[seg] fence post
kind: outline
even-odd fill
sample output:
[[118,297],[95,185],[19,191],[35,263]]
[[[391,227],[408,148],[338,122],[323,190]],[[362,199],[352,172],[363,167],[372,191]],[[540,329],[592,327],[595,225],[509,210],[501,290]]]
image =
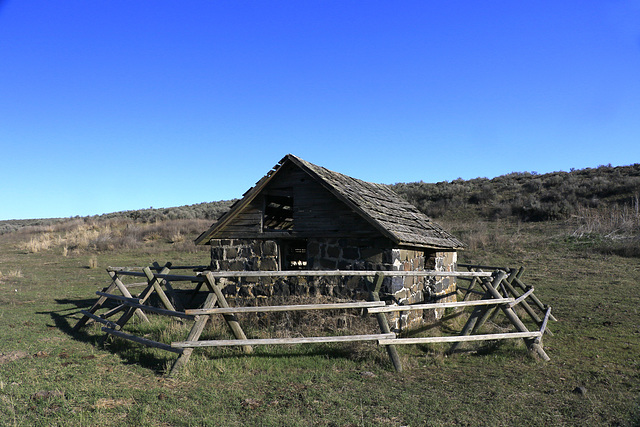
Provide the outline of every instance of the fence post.
[[[521,332],[529,332],[525,325],[522,322],[512,308],[507,306],[509,305],[505,304],[500,306],[500,307],[507,317],[516,328]],[[525,337],[525,341],[531,351],[535,351],[544,361],[549,361],[550,359],[546,353],[543,348],[536,340],[532,339],[526,339]],[[495,289],[488,285],[487,291],[491,293],[495,298],[500,298],[502,297]],[[503,279],[507,275],[503,272],[500,272]]]
[[[207,283],[217,297],[217,303],[220,308],[228,308],[229,306],[224,296],[215,281],[215,277],[209,271],[205,276]],[[237,340],[246,340],[247,338],[240,325],[235,315],[231,314],[224,314],[223,316],[226,322],[229,326]],[[242,346],[244,352],[248,354],[252,353],[253,349],[250,345]]]
[[[384,273],[377,273],[372,284],[367,283],[369,290],[369,301],[380,301],[379,292],[384,280]],[[391,345],[386,345],[386,349],[394,367],[397,372],[402,372],[402,365],[395,345],[389,344]],[[383,313],[376,313],[377,320],[382,333],[391,333],[386,315]]]
[[[483,307],[477,307],[472,313],[460,334],[462,336],[470,335],[472,331],[478,329],[480,325],[476,328],[479,320],[486,321],[483,315],[487,312],[487,309]],[[494,289],[499,286],[500,282],[506,277],[506,273],[500,271],[494,278],[493,282],[484,287]],[[456,350],[460,344],[460,342],[455,342],[449,349],[448,353],[451,354]],[[489,299],[495,297],[487,290],[483,299]],[[483,284],[482,278],[478,283]]]

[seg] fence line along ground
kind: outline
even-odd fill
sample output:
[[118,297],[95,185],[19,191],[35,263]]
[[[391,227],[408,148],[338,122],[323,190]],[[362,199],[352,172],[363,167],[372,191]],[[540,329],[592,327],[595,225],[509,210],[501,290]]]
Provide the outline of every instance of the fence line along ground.
[[[168,374],[175,374],[186,364],[195,348],[231,346],[241,346],[246,353],[251,353],[253,345],[269,345],[338,342],[373,341],[385,347],[395,369],[400,372],[402,367],[395,344],[418,344],[442,342],[453,343],[450,352],[455,351],[460,342],[509,339],[523,339],[530,351],[537,353],[543,360],[550,360],[541,345],[542,335],[552,333],[546,326],[549,319],[556,320],[551,314],[551,310],[535,297],[533,288],[525,285],[521,279],[523,268],[500,268],[462,264],[468,271],[443,272],[439,271],[346,271],[342,270],[320,271],[316,270],[294,271],[208,271],[202,266],[173,266],[170,262],[162,266],[156,263],[149,267],[109,267],[107,271],[112,280],[110,285],[97,293],[98,299],[89,310],[81,310],[82,316],[74,328],[75,332],[91,321],[100,322],[105,333],[141,344],[179,354]],[[367,284],[369,293],[368,301],[247,307],[230,307],[217,281],[221,278],[251,278],[302,277],[342,277],[355,276],[373,278]],[[247,338],[235,314],[293,311],[332,310],[336,309],[361,309],[376,317],[381,333],[333,336],[251,339]],[[387,304],[380,300],[380,289],[385,278],[399,276],[426,277],[443,276],[456,277],[470,282],[466,288],[460,286],[461,301],[440,303],[436,302],[407,305]],[[473,310],[459,336],[401,338],[390,330],[386,313],[418,310],[469,307]],[[138,336],[123,330],[134,315],[144,322],[150,321],[145,313],[168,316],[194,322],[186,338],[182,341],[164,343]],[[222,316],[236,338],[231,340],[199,340],[206,325],[215,315]],[[191,298],[205,286],[207,297],[199,308],[186,308],[171,282],[189,282],[197,286],[191,291]],[[479,328],[501,310],[517,331],[497,334],[478,334]],[[539,327],[538,331],[529,331],[513,309],[519,304]],[[143,277],[145,282],[124,284],[122,277]],[[149,298],[156,294],[164,308],[149,305]],[[169,274],[172,270],[193,270],[193,275]],[[144,287],[136,297],[131,294],[130,289]],[[116,306],[111,308],[104,306],[107,301],[115,302]],[[544,314],[542,319],[528,301]],[[470,299],[470,295],[482,295],[481,299]],[[109,319],[117,314],[121,315],[115,322]]]

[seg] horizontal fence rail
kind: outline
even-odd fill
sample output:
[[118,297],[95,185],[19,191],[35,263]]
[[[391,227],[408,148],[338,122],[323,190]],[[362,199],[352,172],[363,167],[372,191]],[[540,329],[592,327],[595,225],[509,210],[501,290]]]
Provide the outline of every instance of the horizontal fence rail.
[[510,269],[506,267],[495,266],[481,265],[471,264],[461,263],[456,264],[460,267],[469,268],[474,268],[490,270],[494,271],[496,270],[500,270],[507,271]]
[[343,303],[333,303],[313,304],[291,305],[267,306],[239,307],[216,308],[204,309],[189,309],[185,311],[186,314],[195,315],[226,314],[237,313],[256,313],[292,311],[321,310],[349,309],[352,308],[366,308],[381,307],[385,306],[385,302],[381,301],[361,301],[363,302]]
[[396,337],[396,333],[387,333],[385,334],[351,335],[339,336],[309,337],[281,338],[251,339],[240,340],[236,339],[232,340],[212,340],[172,342],[171,346],[175,348],[214,347],[252,345],[276,345],[318,343],[349,342],[362,341],[378,341],[384,339],[388,339],[392,340]]
[[379,345],[400,344],[415,344],[438,343],[447,342],[445,343],[465,342],[474,341],[497,340],[504,339],[527,338],[534,338],[539,337],[543,334],[539,331],[535,331],[531,332],[517,332],[497,334],[483,334],[479,335],[457,336],[425,337],[385,339],[378,340]]
[[[119,272],[124,271],[141,271],[146,268],[153,270],[161,271],[163,268],[162,266],[158,266],[142,267],[137,266],[121,267],[117,267],[111,266],[107,268],[107,271]],[[209,269],[209,265],[203,266],[205,265],[185,266],[176,266],[170,265],[171,270],[182,270],[203,271]]]
[[412,305],[391,305],[380,307],[369,308],[367,313],[379,313],[394,312],[443,308],[465,307],[470,306],[495,305],[514,302],[514,298],[497,298],[495,299],[480,300],[440,303],[414,304]]
[[183,352],[183,349],[173,347],[167,344],[162,343],[120,331],[106,327],[103,327],[102,330],[108,334],[112,335],[147,346],[161,349],[167,351],[180,354]]
[[[240,278],[251,277],[306,277],[323,276],[332,277],[337,276],[360,277],[368,277],[380,275],[395,277],[491,277],[493,272],[466,272],[462,271],[448,272],[429,270],[421,271],[353,270],[279,270],[277,271],[208,271],[198,272],[191,276],[185,275],[164,274],[154,273],[153,276],[157,278],[173,281],[184,281],[201,282],[205,281],[204,276],[209,275],[215,278],[229,278],[236,277]],[[143,272],[110,267],[106,270],[116,272],[121,275],[140,277],[147,277]]]

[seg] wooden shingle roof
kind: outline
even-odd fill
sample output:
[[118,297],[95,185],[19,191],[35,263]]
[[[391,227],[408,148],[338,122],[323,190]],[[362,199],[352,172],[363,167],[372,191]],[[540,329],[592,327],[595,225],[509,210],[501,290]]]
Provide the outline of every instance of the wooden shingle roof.
[[462,249],[464,244],[385,185],[366,182],[313,164],[289,153],[240,200],[209,229],[196,239],[197,244],[207,243],[217,231],[233,220],[237,213],[251,202],[286,163],[290,162],[299,167],[347,206],[357,213],[398,246],[420,247],[442,249]]

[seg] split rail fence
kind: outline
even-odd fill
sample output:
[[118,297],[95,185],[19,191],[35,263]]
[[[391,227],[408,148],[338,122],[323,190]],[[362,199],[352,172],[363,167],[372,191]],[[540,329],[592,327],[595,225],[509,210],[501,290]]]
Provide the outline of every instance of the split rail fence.
[[[555,320],[548,307],[543,305],[533,294],[533,288],[525,285],[521,279],[523,269],[498,268],[469,265],[460,265],[469,271],[447,272],[431,271],[207,271],[204,267],[161,265],[155,263],[149,268],[123,268],[111,267],[107,269],[112,284],[97,293],[98,299],[89,310],[81,310],[82,316],[74,328],[75,332],[91,321],[100,322],[105,333],[144,345],[178,354],[168,375],[174,374],[187,363],[194,349],[206,347],[241,346],[244,352],[251,353],[254,345],[267,345],[367,341],[373,341],[385,347],[393,365],[398,372],[403,370],[395,345],[420,344],[442,342],[453,343],[450,352],[455,351],[460,342],[511,339],[523,339],[529,349],[545,360],[550,360],[541,345],[542,335],[551,333],[547,327],[548,319]],[[335,303],[267,306],[231,307],[224,295],[218,282],[222,278],[294,277],[362,276],[373,278],[368,284],[369,300]],[[308,310],[332,310],[363,309],[376,317],[380,330],[379,334],[250,339],[246,336],[236,315],[244,313],[259,313]],[[468,282],[467,287],[461,286],[458,291],[463,298],[460,302],[438,302],[408,305],[387,304],[380,300],[380,290],[385,278],[394,276],[441,277],[457,277]],[[474,308],[459,336],[401,338],[391,331],[385,313],[448,308],[468,308]],[[194,322],[184,341],[165,343],[144,338],[123,330],[127,323],[136,315],[141,321],[148,321],[147,313],[168,316]],[[206,325],[214,316],[222,316],[236,339],[200,340]],[[508,333],[478,334],[480,327],[501,310],[517,331]],[[541,329],[530,332],[513,308],[519,304]],[[173,288],[179,282],[195,283],[195,288],[187,291],[191,296],[186,304],[177,294],[186,290]],[[186,308],[205,287],[206,297],[200,308]],[[157,295],[164,308],[149,305],[151,295]],[[140,277],[142,282],[124,284],[123,277]],[[193,270],[191,275],[174,274],[175,270]],[[144,288],[135,296],[130,292],[136,288]],[[481,295],[481,299],[471,299],[475,295]],[[117,321],[109,320],[119,314]],[[542,317],[531,306],[541,312]]]

